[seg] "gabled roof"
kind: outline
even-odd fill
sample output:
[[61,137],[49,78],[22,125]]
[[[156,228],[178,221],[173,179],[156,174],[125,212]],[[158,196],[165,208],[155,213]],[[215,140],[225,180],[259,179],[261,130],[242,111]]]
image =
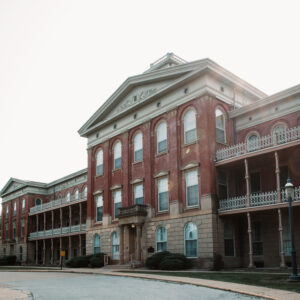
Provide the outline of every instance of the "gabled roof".
[[[232,82],[236,85],[241,87],[259,99],[266,97],[266,94],[249,84],[230,72],[220,66],[208,58],[188,63],[173,54],[167,54],[167,55],[155,62],[145,73],[127,78],[124,82],[90,118],[78,131],[79,135],[87,137],[91,133],[99,129],[110,121],[117,118],[133,109],[137,108],[140,104],[155,98],[164,93],[182,84],[196,75],[208,71],[213,72],[217,76],[224,78],[224,80]],[[142,102],[132,105],[119,114],[114,115],[114,118],[108,120],[104,118],[136,87],[153,83],[158,83],[169,79],[174,79],[165,86],[159,89],[154,93],[145,98]]]
[[26,181],[15,178],[10,178],[9,180],[3,188],[0,193],[0,195],[1,197],[10,192],[18,190],[27,186],[32,186],[42,188],[46,188],[46,184],[45,183],[30,181]]

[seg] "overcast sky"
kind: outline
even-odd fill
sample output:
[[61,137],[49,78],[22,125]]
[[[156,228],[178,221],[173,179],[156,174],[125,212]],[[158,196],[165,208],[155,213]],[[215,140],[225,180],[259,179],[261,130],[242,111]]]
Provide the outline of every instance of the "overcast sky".
[[203,0],[191,1],[153,1],[140,1],[38,0],[0,0],[0,168],[0,190],[11,177],[44,182],[50,182],[87,166],[86,140],[78,135],[77,131],[83,124],[116,89],[129,76],[141,73],[147,69],[150,63],[156,60],[168,52],[172,52],[188,61],[196,60],[208,57],[268,94],[274,93],[300,83],[300,20],[299,22],[300,1],[253,1]]

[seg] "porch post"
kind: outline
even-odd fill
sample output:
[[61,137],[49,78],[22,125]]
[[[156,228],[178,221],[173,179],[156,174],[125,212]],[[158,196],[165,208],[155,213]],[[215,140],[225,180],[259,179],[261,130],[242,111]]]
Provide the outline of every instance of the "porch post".
[[[44,211],[43,215],[44,219],[44,232],[46,230],[46,214]],[[45,234],[46,233],[44,233],[44,234]]]
[[124,225],[121,225],[120,228],[120,263],[123,264],[124,262]]
[[53,238],[51,238],[51,263],[53,266],[54,262],[54,249],[53,242]]
[[[59,240],[60,238],[60,252],[62,251],[62,239],[60,236]],[[60,253],[60,265],[61,265],[62,261],[62,257]]]
[[43,265],[47,264],[46,263],[46,242],[44,238],[43,240]]
[[36,216],[36,227],[37,237],[38,237],[39,223],[38,213]]
[[280,180],[280,175],[279,160],[278,153],[279,152],[275,151],[275,166],[276,182],[277,198],[277,202],[280,203],[281,201],[281,197]]
[[68,259],[71,259],[72,257],[72,243],[71,236],[69,236],[69,252]]
[[36,265],[38,265],[38,240],[36,240]]
[[244,160],[245,166],[245,172],[246,188],[246,196],[247,198],[246,203],[246,207],[250,207],[250,180],[248,164],[248,160],[246,159]]
[[136,259],[137,261],[141,261],[141,231],[142,233],[141,228],[142,225],[137,225],[136,228],[137,244],[137,255]]
[[71,233],[72,218],[72,209],[70,204],[69,209],[69,232]]
[[281,210],[279,207],[278,212],[279,228],[278,227],[279,232],[280,242],[280,255],[281,259],[280,266],[281,268],[285,268],[286,267],[285,260],[284,246],[283,239],[283,235],[282,218]]
[[79,234],[79,256],[83,255],[82,254],[82,245],[81,234]]
[[62,208],[60,208],[60,227],[61,231],[60,229],[61,232],[60,232],[62,235]]
[[52,227],[52,234],[53,236],[54,222],[54,210],[51,211]]
[[82,203],[79,203],[79,221],[80,231],[81,233],[81,229],[82,217]]
[[247,267],[252,268],[254,267],[253,260],[253,253],[252,236],[252,232],[251,221],[251,217],[249,212],[247,212],[248,229],[249,248],[249,266]]

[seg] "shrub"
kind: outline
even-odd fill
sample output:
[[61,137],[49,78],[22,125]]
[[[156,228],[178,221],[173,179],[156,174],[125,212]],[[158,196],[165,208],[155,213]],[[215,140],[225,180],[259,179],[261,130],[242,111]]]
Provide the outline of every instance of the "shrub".
[[176,253],[170,253],[169,255],[165,256],[165,258],[160,262],[159,269],[166,270],[179,270],[188,269],[192,267],[192,262],[188,259],[187,259],[185,255]]
[[170,254],[170,252],[166,251],[162,251],[164,252],[158,252],[151,256],[147,258],[146,263],[146,267],[150,268],[151,269],[159,269],[159,266],[161,262],[164,258]]
[[98,253],[98,254],[82,256],[75,257],[71,259],[66,261],[66,263],[65,263],[67,267],[75,268],[88,267],[90,266],[95,267],[102,267],[104,264],[104,254],[102,253]]
[[4,266],[5,265],[15,265],[16,263],[17,257],[14,255],[10,255],[8,256],[4,256],[4,257],[0,259],[0,265]]

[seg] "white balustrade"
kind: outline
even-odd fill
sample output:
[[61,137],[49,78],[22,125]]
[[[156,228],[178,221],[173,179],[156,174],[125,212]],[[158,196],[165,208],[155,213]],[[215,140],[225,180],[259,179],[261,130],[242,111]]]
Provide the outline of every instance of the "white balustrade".
[[225,199],[220,200],[219,203],[219,211],[224,211],[237,209],[246,207],[246,196],[239,196],[241,197],[236,197]]
[[66,234],[70,232],[70,227],[63,227],[62,230],[62,234]]
[[52,236],[53,235],[52,230],[46,230],[45,232],[45,236]]
[[38,233],[38,237],[44,237],[45,233],[44,231],[39,231]]
[[37,236],[37,232],[33,232],[32,233],[31,232],[29,236],[31,237],[29,238],[36,238]]
[[61,233],[61,229],[59,228],[55,228],[57,229],[53,229],[53,235],[60,235]]
[[277,201],[277,192],[275,191],[270,191],[272,192],[257,193],[251,194],[250,197],[250,206],[259,206],[275,204]]
[[300,139],[300,126],[291,128],[278,132],[274,136],[270,135],[259,137],[258,139],[246,142],[241,143],[231,146],[217,150],[216,155],[216,160],[219,161],[231,158],[240,156],[248,152],[252,152],[260,150],[282,144],[294,141]]
[[80,230],[80,225],[73,225],[75,226],[71,226],[71,232],[79,232]]
[[86,224],[82,224],[81,227],[81,231],[86,231]]

